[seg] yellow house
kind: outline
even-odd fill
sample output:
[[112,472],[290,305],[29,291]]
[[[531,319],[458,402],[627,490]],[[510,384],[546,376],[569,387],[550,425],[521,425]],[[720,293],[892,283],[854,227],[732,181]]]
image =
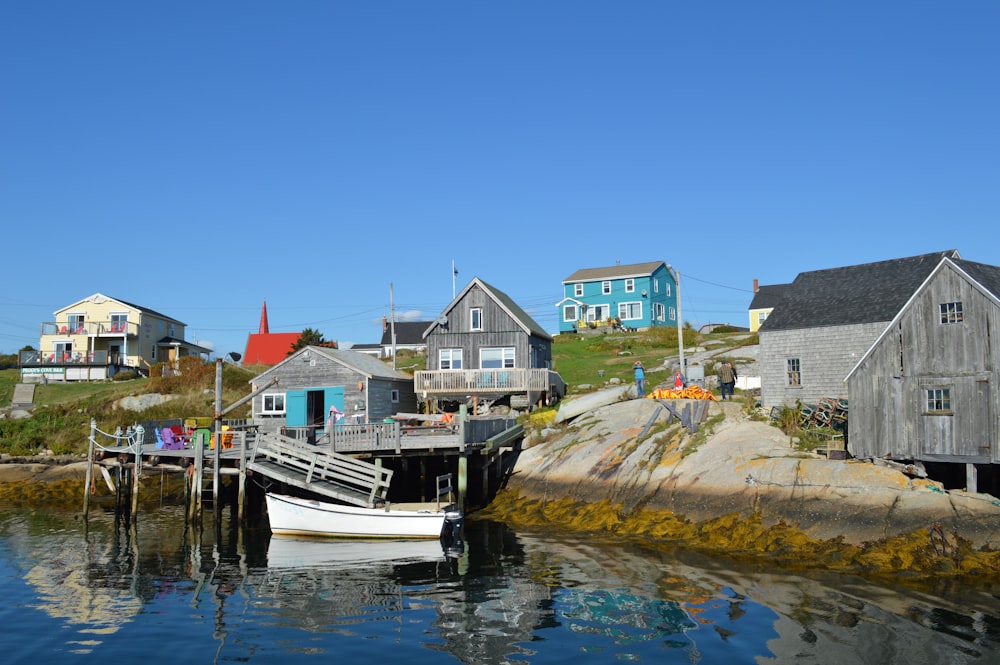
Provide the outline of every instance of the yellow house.
[[756,332],[784,295],[790,284],[784,284],[760,286],[755,278],[754,283],[754,296],[749,309],[749,332]]
[[210,354],[210,349],[185,341],[185,324],[156,311],[98,293],[56,311],[55,321],[42,323],[38,351],[21,351],[20,358],[21,382],[40,382],[46,380],[79,381],[107,379],[121,371],[131,370],[141,375],[148,375],[150,367],[158,363],[165,363],[176,369],[182,356]]

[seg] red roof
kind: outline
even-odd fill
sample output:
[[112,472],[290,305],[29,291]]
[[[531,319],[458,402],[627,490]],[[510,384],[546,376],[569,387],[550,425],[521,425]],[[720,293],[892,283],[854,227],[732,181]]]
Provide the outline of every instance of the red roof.
[[287,333],[269,333],[265,334],[253,333],[249,335],[242,361],[243,365],[276,365],[285,359],[300,336],[301,332],[289,332]]

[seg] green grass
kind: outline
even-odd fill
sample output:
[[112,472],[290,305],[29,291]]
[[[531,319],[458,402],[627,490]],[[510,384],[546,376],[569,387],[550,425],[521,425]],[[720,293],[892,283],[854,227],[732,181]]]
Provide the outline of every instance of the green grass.
[[[576,391],[576,387],[583,385],[601,386],[611,378],[617,378],[627,383],[634,381],[633,366],[636,360],[640,360],[646,368],[646,382],[648,389],[671,380],[668,370],[657,370],[665,361],[677,358],[679,353],[678,337],[676,328],[657,328],[646,331],[589,336],[574,334],[561,334],[555,337],[553,348],[554,368],[568,385],[571,393]],[[694,330],[686,329],[684,333],[685,348],[693,348],[702,337]]]

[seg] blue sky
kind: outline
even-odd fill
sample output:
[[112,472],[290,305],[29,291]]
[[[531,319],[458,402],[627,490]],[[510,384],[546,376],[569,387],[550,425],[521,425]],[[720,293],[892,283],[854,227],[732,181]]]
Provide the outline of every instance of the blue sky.
[[561,281],[579,268],[662,260],[681,270],[684,320],[746,325],[753,284],[789,283],[801,272],[956,248],[968,260],[1000,265],[1000,39],[1000,3],[990,0],[954,2],[892,1],[501,1],[73,2],[67,0],[0,4],[0,219],[3,223],[0,304],[0,353],[38,344],[39,327],[55,310],[98,292],[166,313],[188,324],[188,338],[224,353],[242,352],[266,299],[271,332],[315,329],[344,346],[380,340],[382,317],[433,319],[453,299],[453,260],[458,291],[475,275],[507,293],[550,332],[557,332]]

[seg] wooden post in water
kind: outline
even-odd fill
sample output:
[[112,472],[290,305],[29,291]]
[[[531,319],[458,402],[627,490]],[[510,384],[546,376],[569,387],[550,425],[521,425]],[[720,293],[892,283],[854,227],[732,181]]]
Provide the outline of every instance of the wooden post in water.
[[84,495],[83,514],[83,518],[86,523],[88,518],[90,489],[93,482],[93,470],[95,450],[96,432],[97,430],[96,419],[92,418],[90,425],[90,434],[88,446],[88,464],[86,469]]
[[216,365],[214,430],[215,430],[214,444],[213,493],[212,497],[216,518],[220,516],[221,508],[219,499],[220,485],[220,451],[222,447],[222,434],[221,425],[223,412],[222,408],[223,368],[223,358],[217,358]]
[[191,484],[189,497],[188,516],[189,522],[197,523],[201,523],[203,474],[204,444],[204,436],[196,438],[196,444],[194,450],[193,474],[188,474]]
[[129,444],[133,449],[134,457],[132,467],[131,505],[130,519],[134,522],[136,518],[137,514],[139,491],[139,479],[141,471],[141,462],[144,438],[144,429],[140,426],[133,435],[135,438],[134,442],[130,439]]
[[458,459],[457,505],[459,510],[464,514],[465,510],[465,500],[467,488],[468,470],[468,454],[461,454]]

